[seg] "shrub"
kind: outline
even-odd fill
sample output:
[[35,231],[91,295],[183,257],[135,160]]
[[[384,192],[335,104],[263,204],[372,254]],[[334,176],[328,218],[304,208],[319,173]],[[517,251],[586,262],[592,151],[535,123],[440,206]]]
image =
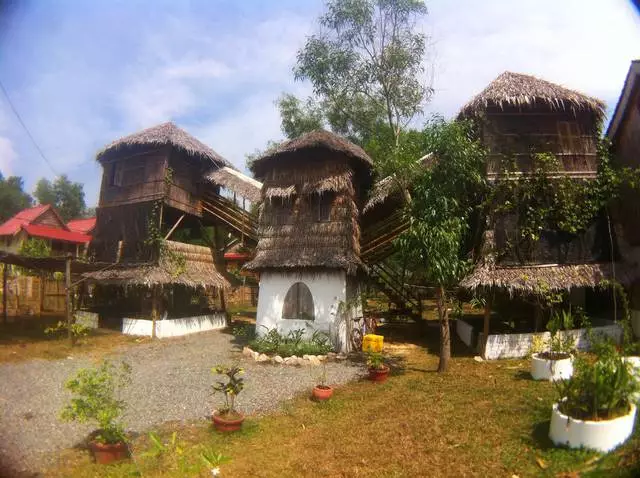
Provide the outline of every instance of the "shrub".
[[323,355],[333,350],[328,337],[325,333],[315,330],[310,340],[304,339],[305,329],[296,329],[289,332],[285,335],[280,334],[276,329],[270,329],[264,336],[256,338],[249,343],[250,348],[259,353],[274,354],[286,357],[294,355],[298,356],[309,355]]
[[573,418],[591,420],[610,419],[626,414],[629,410],[634,394],[640,390],[640,384],[635,376],[631,363],[625,361],[612,341],[608,340],[592,341],[596,358],[583,356],[575,357],[573,376],[567,380],[554,382],[559,395],[560,401],[559,407],[561,412]]
[[244,380],[239,376],[245,373],[243,369],[237,366],[230,367],[223,365],[218,365],[212,368],[212,373],[220,375],[226,376],[226,381],[218,381],[212,387],[214,393],[219,392],[224,393],[225,402],[224,407],[218,410],[219,414],[227,416],[231,415],[235,416],[239,415],[235,408],[235,399],[244,388]]
[[111,444],[120,442],[125,440],[123,424],[118,420],[125,407],[124,401],[117,399],[116,394],[119,389],[130,383],[131,368],[126,362],[122,362],[121,366],[117,367],[108,361],[104,361],[98,368],[88,368],[79,370],[76,376],[65,383],[65,387],[75,395],[70,404],[63,408],[60,417],[63,421],[95,422],[99,427],[95,440],[101,443]]

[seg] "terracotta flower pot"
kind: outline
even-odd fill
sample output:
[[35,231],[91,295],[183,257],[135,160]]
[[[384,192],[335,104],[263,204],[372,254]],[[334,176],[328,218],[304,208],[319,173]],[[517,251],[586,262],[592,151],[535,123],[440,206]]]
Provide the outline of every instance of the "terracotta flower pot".
[[95,441],[91,441],[89,444],[89,448],[93,454],[96,463],[101,464],[109,464],[127,459],[129,456],[129,451],[125,442],[119,442],[111,444],[106,444]]
[[319,401],[323,401],[328,400],[332,396],[333,392],[333,388],[329,386],[323,385],[316,385],[313,389],[313,397]]
[[216,430],[223,432],[232,432],[240,430],[245,418],[243,415],[238,413],[230,416],[226,415],[221,415],[216,411],[212,416],[213,423]]
[[386,381],[390,370],[388,366],[384,366],[380,369],[376,368],[369,368],[369,380],[376,382],[382,382]]

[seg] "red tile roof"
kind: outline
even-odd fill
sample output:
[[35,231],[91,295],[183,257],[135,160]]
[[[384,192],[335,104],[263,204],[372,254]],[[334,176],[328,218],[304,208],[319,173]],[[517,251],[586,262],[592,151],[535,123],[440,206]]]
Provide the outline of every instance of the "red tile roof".
[[25,225],[21,227],[26,231],[29,236],[37,237],[74,243],[81,244],[87,243],[91,241],[91,236],[77,232],[69,231],[48,226],[38,225]]
[[78,232],[85,234],[90,234],[95,227],[96,221],[96,216],[91,218],[81,219],[72,220],[67,223],[67,226],[71,231]]
[[0,226],[0,235],[12,235],[17,233],[23,225],[28,225],[49,209],[51,208],[51,205],[38,205],[38,206],[22,210],[2,224]]

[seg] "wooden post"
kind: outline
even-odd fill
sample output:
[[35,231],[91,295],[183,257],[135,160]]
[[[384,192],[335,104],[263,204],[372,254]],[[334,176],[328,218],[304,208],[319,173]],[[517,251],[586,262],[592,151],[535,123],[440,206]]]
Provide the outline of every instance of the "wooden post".
[[73,322],[73,309],[71,297],[71,267],[72,255],[67,253],[65,264],[65,280],[66,302],[66,312],[68,335],[70,345],[73,346],[75,342],[75,338],[73,334],[72,328]]
[[45,286],[45,278],[46,274],[42,271],[40,274],[40,302],[39,306],[40,310],[40,314],[42,314],[44,307]]
[[153,285],[152,288],[152,334],[151,336],[153,340],[157,337],[156,330],[156,324],[158,312],[158,292],[157,294],[158,285]]
[[481,352],[482,352],[481,356],[486,359],[486,345],[487,345],[490,328],[491,306],[492,298],[491,294],[487,294],[484,311],[483,337]]
[[3,324],[7,324],[7,305],[8,301],[7,299],[8,293],[7,289],[8,269],[9,265],[4,262],[3,273]]

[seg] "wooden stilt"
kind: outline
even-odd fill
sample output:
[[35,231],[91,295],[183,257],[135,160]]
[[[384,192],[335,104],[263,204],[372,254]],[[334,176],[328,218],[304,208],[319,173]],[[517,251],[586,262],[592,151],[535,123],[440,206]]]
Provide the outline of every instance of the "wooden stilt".
[[73,309],[71,293],[71,267],[72,255],[68,254],[66,258],[65,265],[65,281],[66,303],[66,313],[68,336],[69,342],[72,347],[75,343],[75,339],[72,328],[73,322]]
[[8,293],[7,285],[8,279],[8,271],[9,265],[5,263],[3,266],[3,324],[7,324],[7,307],[8,299],[7,301]]
[[157,337],[156,330],[156,326],[158,314],[158,285],[154,285],[152,288],[152,339],[155,339]]
[[489,293],[486,298],[484,312],[483,337],[481,352],[482,352],[481,356],[486,359],[486,347],[490,330],[491,305],[492,297]]

